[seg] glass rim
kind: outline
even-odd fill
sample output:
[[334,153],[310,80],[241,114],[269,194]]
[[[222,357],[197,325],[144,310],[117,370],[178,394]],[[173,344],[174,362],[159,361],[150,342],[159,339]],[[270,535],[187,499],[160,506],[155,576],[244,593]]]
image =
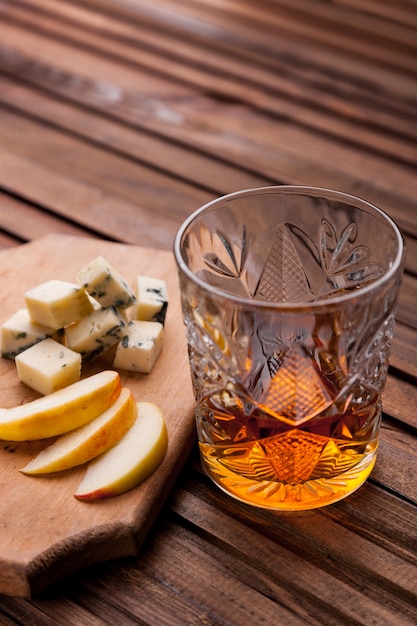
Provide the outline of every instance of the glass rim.
[[[231,301],[240,306],[266,310],[300,311],[315,309],[321,309],[360,297],[376,290],[388,282],[399,271],[405,256],[405,244],[403,236],[395,221],[384,211],[375,205],[363,199],[348,193],[335,190],[328,188],[303,185],[271,185],[267,186],[243,189],[217,197],[201,206],[189,215],[183,222],[176,233],[173,244],[174,257],[178,267],[191,281],[205,291],[223,299]],[[189,226],[204,212],[231,199],[256,195],[262,195],[273,193],[293,195],[306,195],[336,199],[352,205],[356,208],[380,217],[384,221],[390,226],[397,239],[397,253],[391,265],[383,275],[373,282],[356,290],[348,291],[335,296],[307,302],[276,302],[257,300],[236,295],[209,284],[197,276],[188,266],[183,257],[181,244]]]

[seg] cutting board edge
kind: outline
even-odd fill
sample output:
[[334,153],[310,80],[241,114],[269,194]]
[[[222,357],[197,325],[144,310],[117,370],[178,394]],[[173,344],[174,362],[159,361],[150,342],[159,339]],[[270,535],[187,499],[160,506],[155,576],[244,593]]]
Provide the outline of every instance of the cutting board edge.
[[[3,563],[8,565],[10,574],[15,578],[10,585],[7,581],[7,573],[0,585],[0,593],[13,596],[30,597],[37,595],[55,583],[89,566],[139,554],[144,542],[182,469],[196,440],[193,409],[190,404],[184,412],[184,422],[181,453],[174,458],[169,473],[169,477],[160,483],[144,521],[139,510],[140,506],[132,508],[132,515],[129,521],[125,519],[115,524],[103,524],[103,533],[100,537],[89,539],[89,530],[80,533],[80,557],[71,562],[59,558],[60,550],[65,554],[67,539],[55,544],[32,558],[14,563],[4,558]],[[40,238],[30,241],[16,248],[0,251],[0,258],[13,259],[14,255],[33,254],[44,248],[47,255],[53,248],[68,247],[73,240],[75,245],[88,246],[100,248],[100,243],[109,250],[117,252],[133,249],[140,249],[142,253],[147,252],[152,253],[153,248],[146,248],[128,243],[118,243],[95,238],[50,233]],[[116,528],[121,541],[113,551],[107,536],[111,537]],[[94,545],[103,545],[103,551],[93,550],[93,556],[84,554],[86,545]],[[174,256],[169,251],[155,249],[164,263]],[[171,281],[173,276],[170,269]],[[101,254],[100,249],[96,254]]]

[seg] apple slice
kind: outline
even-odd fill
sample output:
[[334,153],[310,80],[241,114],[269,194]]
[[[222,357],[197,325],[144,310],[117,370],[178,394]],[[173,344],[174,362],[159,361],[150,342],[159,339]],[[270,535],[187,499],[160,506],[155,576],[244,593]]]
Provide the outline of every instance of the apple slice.
[[63,435],[50,446],[42,451],[26,466],[20,470],[23,474],[35,475],[66,470],[89,461],[104,452],[119,441],[132,425],[136,418],[138,412],[136,403],[130,389],[123,388],[119,397],[113,405],[98,417],[85,425]]
[[75,492],[75,497],[81,500],[96,500],[114,497],[136,487],[155,471],[163,459],[167,449],[168,440],[166,426],[162,413],[156,405],[148,402],[137,402],[138,415],[134,423],[121,440],[114,446],[95,459],[91,461],[87,468],[84,478]]
[[22,405],[11,408],[0,408],[0,439],[12,441],[25,441],[41,439],[57,436],[86,424],[108,409],[118,399],[122,387],[119,373],[112,370],[106,370],[100,372],[57,391]]

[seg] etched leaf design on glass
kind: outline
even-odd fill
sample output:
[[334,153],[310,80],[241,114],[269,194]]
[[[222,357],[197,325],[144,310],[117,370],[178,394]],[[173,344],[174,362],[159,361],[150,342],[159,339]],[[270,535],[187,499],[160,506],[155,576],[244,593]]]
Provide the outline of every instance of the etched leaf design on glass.
[[239,296],[251,298],[253,295],[249,286],[246,266],[249,248],[249,239],[246,226],[244,224],[238,232],[233,234],[233,238],[220,229],[216,229],[211,234],[211,250],[202,255],[202,259],[205,265],[209,269],[204,272],[204,278],[211,284],[225,291]]
[[[238,232],[229,234],[225,230],[217,229],[209,233],[211,248],[201,256],[205,267],[204,276],[209,283],[235,295],[275,302],[290,303],[309,302],[333,296],[342,291],[352,290],[365,285],[382,275],[384,269],[377,263],[373,262],[371,248],[364,244],[356,244],[358,236],[358,228],[356,222],[351,222],[338,232],[334,224],[324,218],[319,222],[316,239],[294,223],[285,223],[277,225],[273,241],[265,260],[260,268],[254,247],[248,244],[253,237],[244,224]],[[269,237],[270,229],[263,234]]]
[[335,295],[338,291],[349,290],[363,286],[369,282],[377,279],[383,272],[383,267],[371,261],[372,250],[366,245],[354,246],[357,236],[357,226],[355,222],[351,222],[342,232],[338,239],[335,227],[328,220],[322,219],[319,234],[319,251],[324,280],[321,290],[315,296],[322,297],[326,295]]
[[280,226],[262,271],[255,293],[255,297],[273,302],[308,302],[336,295],[339,291],[351,290],[377,279],[383,272],[383,267],[371,261],[371,249],[365,245],[354,245],[357,238],[357,226],[355,222],[348,224],[338,236],[335,226],[324,218],[319,226],[317,243],[308,234],[295,224],[287,223]]
[[[242,232],[241,246],[239,250],[241,259],[237,259],[234,248],[230,240],[226,234],[220,230],[215,230],[214,234],[222,244],[219,249],[219,253],[213,251],[206,253],[203,257],[206,264],[214,271],[225,276],[237,278],[241,276],[245,263],[247,255],[247,234],[246,227],[243,225]],[[222,257],[218,256],[223,252]],[[219,247],[214,244],[214,247]]]

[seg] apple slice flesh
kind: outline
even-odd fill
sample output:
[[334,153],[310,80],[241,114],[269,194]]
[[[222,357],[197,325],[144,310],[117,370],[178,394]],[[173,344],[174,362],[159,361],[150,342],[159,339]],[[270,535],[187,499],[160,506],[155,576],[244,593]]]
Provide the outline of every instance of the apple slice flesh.
[[12,441],[25,441],[41,439],[57,436],[86,424],[108,409],[119,397],[122,387],[119,373],[112,370],[104,370],[57,391],[22,405],[11,408],[0,408],[0,439]]
[[75,492],[75,497],[81,500],[97,500],[114,497],[134,488],[152,474],[160,464],[166,453],[168,441],[166,425],[161,410],[155,405],[148,402],[137,402],[138,414],[136,420],[124,436],[117,444],[89,463],[84,478]]
[[132,425],[136,418],[138,410],[133,395],[129,389],[123,388],[119,397],[111,407],[92,421],[72,431],[62,435],[51,445],[42,451],[30,463],[20,470],[23,474],[36,475],[66,470],[89,461],[104,452],[119,441]]

